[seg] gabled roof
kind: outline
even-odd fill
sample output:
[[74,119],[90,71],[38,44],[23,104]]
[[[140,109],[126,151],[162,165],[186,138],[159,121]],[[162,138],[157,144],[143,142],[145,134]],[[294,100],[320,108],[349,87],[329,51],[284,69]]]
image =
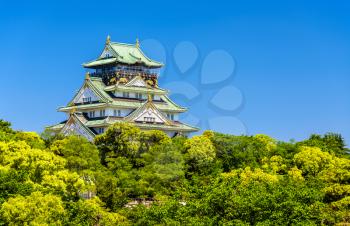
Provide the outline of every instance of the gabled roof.
[[[199,128],[197,127],[191,126],[184,123],[178,122],[174,122],[173,125],[159,124],[142,123],[138,122],[132,122],[133,124],[142,129],[158,129],[168,131],[173,131],[194,132],[199,130]],[[90,130],[92,135],[93,133],[90,128],[100,127],[104,127],[112,125],[117,122],[123,122],[125,121],[121,118],[112,117],[108,117],[104,119],[93,120],[87,121],[85,124],[85,128]],[[59,124],[47,127],[46,128],[55,132],[59,132],[65,126],[64,122]]]
[[[120,84],[106,87],[101,78],[95,77],[91,77],[87,76],[82,86],[66,107],[61,107],[58,109],[59,111],[68,112],[73,108],[84,110],[82,109],[89,109],[109,107],[117,107],[123,108],[136,109],[142,106],[145,102],[136,101],[124,99],[112,98],[107,92],[115,90],[127,91],[134,92],[140,92],[160,95],[163,102],[155,102],[153,103],[158,109],[162,111],[177,112],[185,112],[187,109],[176,104],[166,95],[167,91],[163,89],[158,88],[134,87],[122,85]],[[87,87],[89,87],[93,93],[101,100],[97,103],[83,104],[74,106],[74,99]]]
[[89,140],[92,141],[95,135],[89,128],[85,126],[85,124],[87,121],[83,115],[72,113],[67,121],[60,131],[60,133],[67,134],[65,135],[70,135],[74,134],[77,135],[81,135],[85,137]]
[[103,83],[101,78],[91,77],[91,79],[87,73],[87,77],[84,82],[82,86],[69,103],[68,106],[70,106],[74,104],[74,102],[75,98],[81,94],[86,88],[89,88],[100,100],[98,101],[105,103],[112,102],[113,100],[113,98],[109,96],[109,94],[104,91],[104,87],[105,87],[104,83]]
[[149,87],[149,85],[139,76],[135,76],[135,77],[130,80],[130,81],[125,84],[125,86],[130,87]]
[[135,110],[125,118],[125,120],[131,122],[135,122],[140,121],[139,118],[147,112],[161,121],[162,124],[171,125],[172,125],[172,122],[163,115],[163,113],[158,110],[151,100],[148,100],[147,102],[142,105],[142,106]]
[[146,56],[141,49],[137,40],[137,44],[128,44],[124,43],[110,42],[109,38],[108,36],[105,46],[104,50],[108,50],[112,55],[110,58],[106,58],[102,55],[97,59],[83,64],[84,67],[88,68],[92,68],[101,65],[114,63],[129,64],[127,65],[141,64],[148,67],[153,68],[159,68],[163,66],[163,64],[159,62],[153,60]]

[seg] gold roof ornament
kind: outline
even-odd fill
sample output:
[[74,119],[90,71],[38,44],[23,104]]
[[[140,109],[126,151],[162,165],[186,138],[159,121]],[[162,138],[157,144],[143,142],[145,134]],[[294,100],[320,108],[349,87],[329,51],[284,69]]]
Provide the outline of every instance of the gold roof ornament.
[[153,99],[151,94],[148,94],[148,102],[152,102],[152,98]]
[[106,39],[106,44],[110,44],[110,35],[108,35]]
[[136,40],[135,46],[138,48],[140,47],[139,39],[137,37]]
[[77,110],[76,106],[73,106],[70,111],[70,113],[69,111],[70,115],[73,115]]
[[90,72],[86,72],[85,76],[85,80],[90,80]]

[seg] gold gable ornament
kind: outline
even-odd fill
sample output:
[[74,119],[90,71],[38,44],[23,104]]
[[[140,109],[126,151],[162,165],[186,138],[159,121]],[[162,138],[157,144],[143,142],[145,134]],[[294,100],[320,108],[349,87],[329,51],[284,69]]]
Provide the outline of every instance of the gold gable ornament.
[[140,47],[139,39],[137,37],[136,40],[135,46],[138,48]]
[[75,113],[77,110],[78,109],[74,106],[73,106],[70,111],[69,114],[70,112],[70,115],[76,114]]
[[90,80],[90,72],[86,72],[85,76],[85,80]]
[[110,35],[108,35],[106,39],[106,44],[110,44]]

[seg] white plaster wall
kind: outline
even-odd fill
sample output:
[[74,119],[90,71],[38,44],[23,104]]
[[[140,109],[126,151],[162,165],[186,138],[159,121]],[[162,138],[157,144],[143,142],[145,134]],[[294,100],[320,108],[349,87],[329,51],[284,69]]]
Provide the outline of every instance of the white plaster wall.
[[75,98],[73,101],[75,103],[83,103],[83,98],[87,98],[91,97],[91,101],[98,101],[99,99],[93,92],[90,88],[84,88],[84,90],[83,88]]
[[105,49],[101,55],[102,59],[103,58],[107,57],[108,54],[110,58],[111,57],[113,56],[111,52],[107,49]]
[[153,97],[154,100],[159,100],[157,101],[161,100],[160,96],[158,95],[154,95],[154,99]]
[[114,110],[118,110],[116,111],[120,110],[121,112],[121,117],[124,117],[128,115],[133,111],[132,109],[128,109],[114,108],[109,108],[108,110],[107,108],[106,114],[108,111],[108,116],[116,116],[118,115],[114,115]]
[[[125,117],[130,114],[133,110],[134,109],[128,109],[112,108],[106,108],[105,111],[105,116],[115,116],[114,114],[114,110],[121,110],[121,117]],[[96,110],[86,111],[84,111],[88,116],[90,111],[91,112],[94,111],[95,113],[95,117],[101,117],[100,113],[100,109]]]
[[174,115],[174,119],[172,120],[177,121],[179,121],[179,114],[177,113],[165,112],[161,112],[169,119],[171,118],[167,116],[169,115],[167,114],[173,114]]
[[155,121],[153,122],[160,123],[164,123],[164,121],[160,115],[154,110],[150,108],[148,109],[144,109],[142,113],[140,113],[138,117],[135,118],[135,121],[145,121],[144,118],[147,117],[151,117],[155,119]]
[[117,97],[123,97],[123,93],[121,92],[114,92],[114,95]]

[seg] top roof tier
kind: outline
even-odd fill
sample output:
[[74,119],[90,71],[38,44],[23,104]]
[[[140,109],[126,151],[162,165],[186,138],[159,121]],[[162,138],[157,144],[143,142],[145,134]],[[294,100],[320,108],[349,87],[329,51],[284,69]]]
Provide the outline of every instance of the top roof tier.
[[141,65],[150,68],[159,68],[163,66],[163,64],[159,62],[153,60],[146,56],[142,51],[139,43],[137,39],[135,44],[131,44],[112,42],[111,43],[110,38],[108,35],[106,42],[105,47],[102,53],[98,59],[88,62],[83,64],[83,67],[88,68],[98,68],[105,65],[114,65],[118,64],[131,65]]

